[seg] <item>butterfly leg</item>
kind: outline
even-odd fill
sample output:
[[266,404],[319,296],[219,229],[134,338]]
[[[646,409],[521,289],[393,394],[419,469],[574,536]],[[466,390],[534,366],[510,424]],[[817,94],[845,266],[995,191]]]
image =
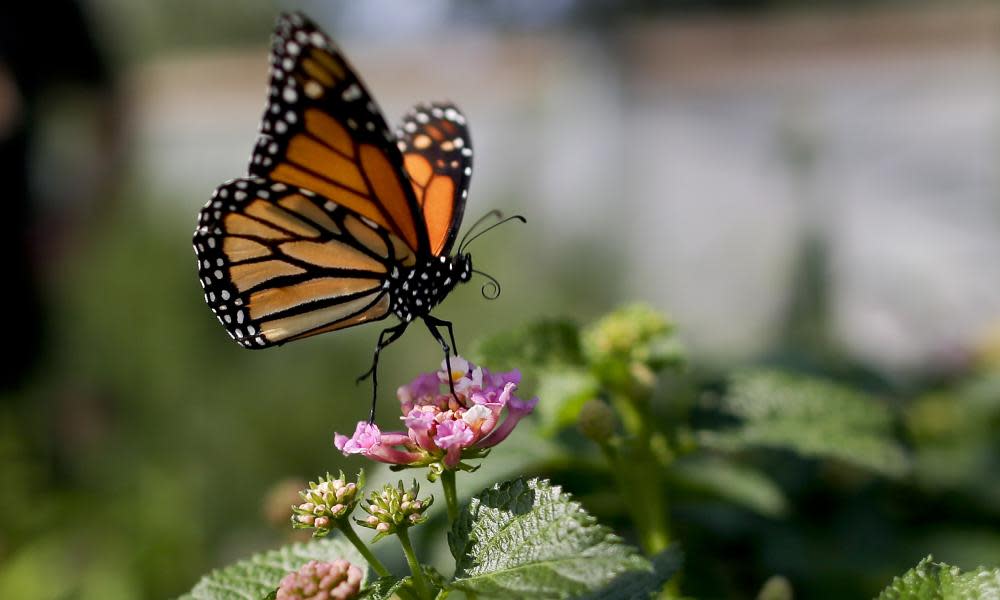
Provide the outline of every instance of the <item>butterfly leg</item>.
[[445,364],[448,375],[448,382],[451,393],[457,402],[460,402],[454,387],[454,382],[451,376],[452,369],[450,360],[451,354],[451,349],[447,342],[438,329],[439,326],[445,326],[448,330],[454,344],[453,334],[451,332],[452,328],[450,322],[438,319],[428,316],[423,317],[425,324],[433,337],[441,346],[445,354]]
[[377,394],[377,368],[379,357],[381,351],[399,338],[404,332],[408,326],[408,322],[403,322],[396,326],[384,329],[380,334],[378,340],[374,353],[372,364],[369,370],[357,378],[358,384],[371,375],[372,381],[372,397],[371,408],[369,418],[369,423],[374,423]]
[[459,351],[455,339],[453,329],[452,322],[436,318],[430,315],[426,315],[425,321],[429,321],[436,327],[445,327],[448,332],[452,351],[455,356],[459,356]]

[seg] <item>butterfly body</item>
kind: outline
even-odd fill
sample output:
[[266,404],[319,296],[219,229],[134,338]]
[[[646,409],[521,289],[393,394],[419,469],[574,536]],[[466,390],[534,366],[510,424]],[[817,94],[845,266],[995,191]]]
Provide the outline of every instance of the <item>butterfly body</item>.
[[391,306],[392,311],[399,320],[407,323],[415,319],[429,315],[431,310],[447,297],[457,284],[469,281],[472,274],[471,257],[467,254],[458,254],[451,257],[442,256],[411,267],[394,268],[384,285],[392,299]]

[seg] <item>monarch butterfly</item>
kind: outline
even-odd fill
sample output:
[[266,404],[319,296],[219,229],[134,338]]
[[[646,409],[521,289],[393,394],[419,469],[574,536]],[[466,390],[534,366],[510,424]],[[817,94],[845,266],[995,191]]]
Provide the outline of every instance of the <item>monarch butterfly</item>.
[[207,303],[233,339],[244,348],[259,349],[396,315],[401,322],[380,332],[370,369],[357,380],[372,376],[371,420],[374,416],[379,352],[399,338],[411,323],[420,318],[444,351],[449,372],[451,353],[456,347],[452,324],[429,314],[460,282],[468,282],[474,272],[486,276],[499,294],[496,280],[474,269],[464,246],[505,219],[468,238],[483,219],[470,228],[455,254],[450,255],[463,215],[472,167],[472,146],[464,115],[450,102],[415,106],[394,135],[363,83],[327,35],[300,12],[279,16],[272,45],[270,91],[258,138],[250,160],[248,175],[222,184],[201,211],[193,241]]

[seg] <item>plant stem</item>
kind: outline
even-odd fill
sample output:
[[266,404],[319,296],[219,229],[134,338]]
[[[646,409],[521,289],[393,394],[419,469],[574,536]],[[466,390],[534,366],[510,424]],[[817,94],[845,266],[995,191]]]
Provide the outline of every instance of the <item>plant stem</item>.
[[453,524],[458,519],[458,504],[456,486],[456,476],[455,471],[445,469],[441,475],[441,481],[444,493],[447,509],[449,524]]
[[670,543],[667,502],[664,494],[663,465],[654,455],[652,447],[652,431],[649,425],[652,418],[647,409],[648,399],[636,394],[620,394],[613,395],[613,403],[622,419],[627,436],[618,447],[616,452],[605,451],[623,494],[631,497],[627,503],[634,525],[638,531],[643,549],[647,554],[652,555],[664,550]]
[[390,575],[388,570],[361,540],[356,533],[351,525],[345,520],[337,520],[338,528],[344,535],[355,547],[361,554],[369,564],[374,571],[381,577],[385,577]]
[[409,539],[407,528],[403,527],[397,530],[396,534],[404,551],[408,564],[412,574],[414,583],[420,598],[431,600],[430,589],[425,578],[421,565],[417,559]]

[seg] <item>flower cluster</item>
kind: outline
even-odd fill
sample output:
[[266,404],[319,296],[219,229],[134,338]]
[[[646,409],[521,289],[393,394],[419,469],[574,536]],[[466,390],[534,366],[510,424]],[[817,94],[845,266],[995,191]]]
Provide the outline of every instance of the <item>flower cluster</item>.
[[[505,440],[520,420],[532,411],[538,398],[525,401],[514,395],[520,380],[520,374],[517,370],[505,373],[492,373],[459,357],[452,357],[450,373],[443,362],[440,371],[421,375],[397,391],[406,432],[383,432],[373,423],[359,422],[353,436],[335,435],[335,446],[346,455],[360,454],[381,462],[403,466],[438,466],[442,469],[469,469],[461,460],[484,457],[488,449]],[[506,418],[501,417],[506,408]]]
[[396,488],[388,483],[381,492],[373,491],[361,508],[370,515],[365,519],[355,519],[358,524],[376,530],[377,534],[373,541],[380,539],[385,536],[396,533],[400,529],[423,523],[427,518],[424,513],[433,504],[433,495],[423,499],[418,499],[419,487],[415,480],[411,489],[405,490],[401,480]]
[[327,535],[333,527],[335,521],[350,514],[359,498],[356,498],[358,490],[364,485],[364,472],[359,473],[358,482],[347,482],[344,474],[341,470],[338,478],[333,478],[329,473],[317,482],[310,482],[309,488],[299,492],[303,503],[293,507],[292,523],[295,528],[315,528],[314,536],[319,537]]
[[294,572],[289,573],[282,578],[276,596],[276,600],[347,600],[358,595],[362,578],[362,570],[342,558],[331,562],[310,561]]

